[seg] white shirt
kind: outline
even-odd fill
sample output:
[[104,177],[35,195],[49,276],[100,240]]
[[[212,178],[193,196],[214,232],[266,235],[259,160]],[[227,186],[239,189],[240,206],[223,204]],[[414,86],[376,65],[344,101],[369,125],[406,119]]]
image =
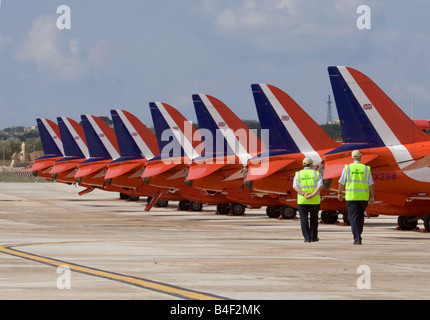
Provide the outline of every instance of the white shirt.
[[[342,174],[338,182],[339,182],[339,184],[345,185],[346,183],[346,171],[344,167],[342,173]],[[372,179],[372,174],[369,174],[369,182],[368,184],[369,186],[374,184],[373,177]],[[354,163],[360,163],[360,161],[356,160],[355,159]]]

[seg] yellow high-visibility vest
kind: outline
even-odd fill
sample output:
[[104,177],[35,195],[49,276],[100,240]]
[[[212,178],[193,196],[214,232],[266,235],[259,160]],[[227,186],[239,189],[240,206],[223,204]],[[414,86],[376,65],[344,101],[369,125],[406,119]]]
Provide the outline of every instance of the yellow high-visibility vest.
[[370,167],[360,163],[353,163],[345,166],[346,173],[345,196],[346,201],[369,201],[369,183]]
[[[306,193],[311,193],[316,190],[319,177],[320,173],[318,171],[310,169],[306,169],[295,173],[295,176],[297,180],[299,188]],[[298,194],[297,202],[300,206],[300,204],[320,204],[321,199],[319,194],[310,199],[306,199],[303,195]]]

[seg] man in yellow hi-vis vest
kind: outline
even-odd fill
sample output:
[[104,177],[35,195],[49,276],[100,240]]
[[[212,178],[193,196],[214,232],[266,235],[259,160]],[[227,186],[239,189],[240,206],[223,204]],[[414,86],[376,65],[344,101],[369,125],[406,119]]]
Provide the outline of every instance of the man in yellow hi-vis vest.
[[375,190],[370,167],[360,163],[361,159],[361,154],[358,150],[354,150],[351,155],[354,162],[344,167],[341,177],[339,181],[338,198],[341,202],[343,200],[343,196],[342,192],[345,187],[345,199],[347,203],[347,209],[353,235],[354,239],[354,244],[361,245],[362,241],[361,235],[363,231],[364,221],[364,213],[368,205],[373,205]]
[[[293,183],[293,187],[297,194],[298,209],[300,216],[302,233],[306,242],[314,242],[319,241],[318,234],[318,215],[320,207],[320,191],[323,186],[322,175],[317,171],[312,169],[313,160],[306,157],[303,161],[304,169],[295,173],[295,177]],[[307,219],[309,214],[309,220]]]

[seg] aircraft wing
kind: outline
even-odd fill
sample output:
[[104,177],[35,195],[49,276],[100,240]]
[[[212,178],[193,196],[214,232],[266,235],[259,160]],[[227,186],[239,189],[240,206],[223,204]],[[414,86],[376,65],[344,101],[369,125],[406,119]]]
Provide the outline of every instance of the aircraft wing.
[[79,167],[75,175],[75,178],[83,177],[98,171],[99,170],[107,166],[106,162],[101,162],[103,163],[94,163],[90,165],[81,167]]
[[202,178],[210,174],[227,165],[226,163],[216,164],[218,163],[211,163],[209,164],[201,164],[190,166],[188,171],[187,180],[193,180],[197,179]]
[[36,161],[34,163],[30,169],[30,171],[37,171],[45,169],[51,166],[52,166],[55,161],[55,158],[52,158],[48,159]]
[[248,172],[246,177],[246,181],[251,181],[263,178],[268,176],[283,168],[288,166],[296,161],[296,159],[284,159],[280,160],[275,160],[264,162],[257,164],[249,164],[248,168]]
[[[325,163],[324,170],[323,179],[330,179],[338,177],[340,177],[342,173],[343,167],[348,164],[352,163],[352,159],[349,157],[345,157],[338,159],[330,160]],[[366,164],[379,157],[379,155],[371,154],[363,154],[361,159],[361,163]]]
[[110,166],[109,165],[108,170],[105,176],[105,179],[108,179],[117,177],[126,173],[133,169],[142,164],[141,162],[134,162],[132,163],[123,163],[119,165],[114,166]]
[[179,164],[176,163],[166,164],[162,162],[160,162],[160,163],[148,165],[145,168],[141,177],[143,178],[152,176],[157,175],[169,170],[169,169],[173,168]]
[[71,161],[57,162],[55,163],[53,168],[50,170],[50,174],[60,173],[63,172],[73,169],[78,166],[79,162],[80,161],[73,160],[75,161]]

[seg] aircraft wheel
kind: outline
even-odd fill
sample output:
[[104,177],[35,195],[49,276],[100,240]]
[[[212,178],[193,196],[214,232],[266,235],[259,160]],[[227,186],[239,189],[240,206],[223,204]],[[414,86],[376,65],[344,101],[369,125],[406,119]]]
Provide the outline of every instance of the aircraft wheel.
[[230,212],[235,216],[237,216],[244,215],[245,211],[245,206],[243,204],[237,203],[232,203],[230,207]]
[[168,203],[168,200],[163,199],[159,199],[158,204],[157,202],[157,207],[167,207]]
[[326,224],[332,224],[336,223],[338,219],[338,215],[337,211],[322,211],[321,214],[321,220]]
[[266,211],[267,216],[270,218],[278,218],[280,216],[281,212],[281,207],[273,206],[267,206]]
[[120,194],[120,199],[125,200],[129,199],[129,196],[128,195],[124,193],[120,193],[119,196]]
[[429,232],[430,232],[430,215],[427,215],[423,217],[424,225],[425,229]]
[[179,209],[182,211],[188,211],[190,208],[190,201],[188,200],[183,200],[179,201]]
[[191,211],[197,212],[195,211],[201,211],[203,207],[203,204],[199,202],[197,202],[191,201],[190,203],[190,207]]
[[296,217],[297,213],[297,209],[286,205],[285,205],[281,207],[280,213],[283,218],[288,219],[293,219]]
[[221,204],[217,204],[217,210],[218,214],[223,215],[227,215],[230,211],[230,204],[226,203],[219,203]]
[[129,195],[129,197],[128,197],[130,201],[138,201],[139,200],[139,196]]
[[414,230],[417,226],[418,221],[416,216],[399,216],[398,219],[398,224],[401,230]]

